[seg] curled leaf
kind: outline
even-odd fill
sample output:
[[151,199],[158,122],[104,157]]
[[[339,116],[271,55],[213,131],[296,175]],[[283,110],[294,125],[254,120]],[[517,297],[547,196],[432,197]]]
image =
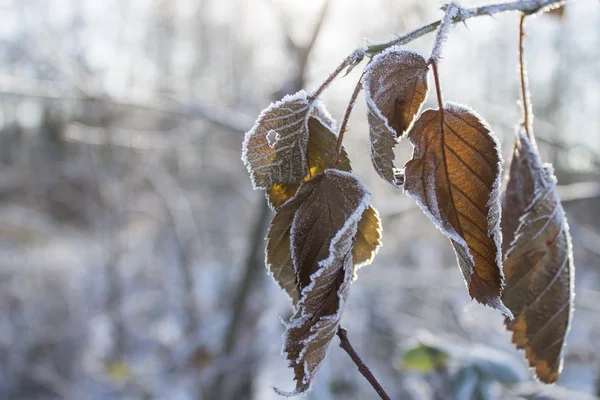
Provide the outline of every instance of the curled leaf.
[[502,303],[500,295],[503,284],[501,265],[500,199],[501,159],[497,142],[486,123],[472,111],[456,104],[446,103],[443,114],[438,110],[426,110],[415,123],[408,136],[414,147],[412,159],[405,164],[405,192],[415,200],[430,219],[451,241],[462,273],[471,296],[479,302],[499,310],[510,317],[510,312]]
[[243,145],[242,159],[247,167],[255,189],[266,189],[275,184],[287,184],[299,182],[307,173],[305,154],[308,140],[308,120],[315,102],[308,98],[305,91],[300,91],[295,94],[286,96],[281,100],[272,104],[260,114],[253,128],[246,133]]
[[502,228],[504,232],[514,238],[505,254],[504,269],[506,280],[502,300],[515,316],[514,321],[506,320],[506,326],[513,334],[513,341],[518,348],[525,349],[530,365],[535,368],[537,377],[545,383],[556,382],[562,368],[562,354],[573,311],[574,301],[574,268],[570,233],[565,214],[556,191],[556,179],[551,166],[542,164],[537,150],[521,129],[513,154],[504,204]]
[[[272,207],[276,209],[276,214],[270,225],[267,237],[266,254],[265,261],[270,274],[277,283],[290,297],[295,306],[299,297],[299,293],[292,264],[290,245],[290,232],[294,214],[302,200],[301,198],[291,200],[296,194],[301,183],[284,185],[274,185],[267,190],[267,197]],[[328,166],[334,156],[337,138],[332,129],[334,123],[323,109],[315,107],[308,123],[309,128],[308,157],[312,172],[306,176],[304,182],[309,181],[312,177],[322,173]],[[357,236],[353,248],[353,258],[356,269],[371,263],[381,244],[381,222],[375,208],[371,206],[365,210],[359,223]],[[336,168],[347,172],[351,172],[351,166],[346,150],[342,147]]]
[[339,326],[343,305],[346,301],[353,271],[352,247],[356,234],[359,220],[368,206],[371,194],[353,174],[337,170],[328,169],[302,186],[298,195],[305,196],[294,217],[291,235],[292,258],[301,295],[294,314],[286,325],[287,329],[284,338],[284,350],[292,368],[297,382],[295,391],[287,395],[301,394],[308,390],[321,363],[324,358],[328,347]]
[[397,171],[394,165],[394,154],[393,149],[399,137],[403,135],[416,117],[428,91],[427,80],[428,66],[426,60],[419,54],[394,46],[374,57],[365,71],[362,81],[365,91],[365,96],[367,104],[371,146],[371,159],[376,170],[380,176],[396,186],[400,184],[396,179]]

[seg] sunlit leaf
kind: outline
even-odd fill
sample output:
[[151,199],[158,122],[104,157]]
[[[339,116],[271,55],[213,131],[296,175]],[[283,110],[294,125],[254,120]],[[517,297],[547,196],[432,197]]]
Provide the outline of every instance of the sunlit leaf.
[[[284,338],[284,349],[297,382],[295,391],[286,395],[299,394],[308,390],[321,363],[324,358],[328,347],[339,326],[343,305],[346,301],[353,271],[352,247],[356,234],[359,221],[369,203],[371,194],[353,174],[337,170],[328,169],[302,186],[298,195],[305,196],[294,217],[291,233],[292,258],[301,295],[294,314],[286,325],[287,329]],[[277,390],[281,394],[287,393]]]
[[451,103],[446,103],[443,114],[438,110],[426,110],[415,123],[409,134],[409,138],[414,147],[412,159],[405,165],[405,189],[407,194],[415,200],[430,219],[451,241],[471,297],[484,304],[511,315],[500,300],[503,278],[501,267],[500,199],[501,159],[497,142],[486,123],[472,111]]
[[427,79],[428,67],[427,62],[421,55],[395,46],[375,56],[366,69],[362,81],[365,91],[368,112],[367,116],[369,125],[371,145],[371,159],[376,170],[380,176],[395,185],[399,185],[398,178],[398,172],[394,164],[394,155],[393,148],[397,144],[398,138],[404,134],[415,118],[428,93]]
[[[273,185],[267,192],[267,198],[276,210],[276,215],[271,223],[267,237],[266,256],[266,264],[269,271],[281,288],[285,290],[295,305],[299,296],[292,265],[290,246],[290,230],[294,214],[301,201],[289,201],[297,192],[300,184],[290,184],[288,185]],[[335,153],[337,139],[332,129],[334,123],[321,107],[315,107],[309,121],[308,159],[311,166],[311,174],[306,176],[304,181],[308,181],[311,177],[322,173],[328,167]],[[357,268],[370,264],[381,244],[381,223],[376,209],[370,206],[364,212],[358,226],[358,231],[353,248],[353,260]],[[351,166],[347,153],[342,147],[336,168],[350,172]]]
[[355,274],[357,269],[363,266],[368,265],[372,262],[381,244],[382,231],[380,218],[376,209],[371,206],[369,206],[364,212],[358,224],[358,229],[355,242],[352,251],[353,262],[355,266]]
[[[334,131],[335,122],[330,117],[324,109],[320,107],[315,107],[312,112],[311,116],[308,120],[308,126],[309,136],[307,148],[308,165],[310,165],[310,172],[300,180],[298,182],[286,184],[275,184],[267,190],[267,198],[272,208],[278,207],[294,196],[299,187],[301,182],[310,180],[310,178],[319,174],[329,167],[334,156],[337,142],[337,137]],[[346,150],[342,147],[336,168],[345,171],[351,171],[351,165]]]
[[[508,185],[504,203],[512,206],[504,208],[502,228],[508,237],[514,228],[513,240],[505,255],[504,266],[506,285],[501,299],[513,313],[516,319],[506,321],[507,328],[513,332],[513,341],[518,348],[525,349],[530,365],[535,368],[538,378],[547,383],[556,382],[562,368],[564,344],[572,316],[574,300],[574,268],[570,233],[565,214],[556,191],[556,180],[551,166],[542,164],[536,148],[521,129],[513,154]],[[517,228],[514,222],[519,215]]]

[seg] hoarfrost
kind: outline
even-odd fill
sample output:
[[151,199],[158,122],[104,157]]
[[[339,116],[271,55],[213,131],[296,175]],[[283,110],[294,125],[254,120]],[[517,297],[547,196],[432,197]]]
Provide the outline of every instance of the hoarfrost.
[[[318,262],[319,268],[311,274],[309,283],[302,289],[300,298],[293,316],[286,324],[287,330],[284,336],[284,345],[283,352],[290,361],[295,373],[297,384],[295,391],[288,392],[274,388],[278,394],[288,397],[304,393],[310,390],[315,376],[326,354],[330,343],[338,329],[343,309],[346,302],[353,274],[352,246],[356,235],[360,218],[369,205],[371,194],[355,175],[347,172],[328,168],[324,173],[328,184],[337,187],[344,196],[344,203],[337,205],[344,209],[346,218],[340,229],[333,236],[328,247],[328,256]],[[292,228],[292,241],[299,231],[297,213]],[[294,263],[300,262],[295,255]],[[333,289],[336,299],[331,298]],[[342,276],[342,283],[337,283]]]
[[[302,179],[306,174],[306,148],[308,140],[308,119],[314,106],[314,100],[308,98],[306,92],[302,90],[293,95],[288,95],[279,101],[272,104],[262,111],[251,130],[246,133],[243,145],[242,160],[246,165],[255,189],[266,189],[275,184],[285,184],[294,183]],[[271,132],[275,132],[274,143],[268,138],[273,136]]]
[[381,177],[396,186],[400,184],[396,178],[397,169],[394,165],[394,154],[393,149],[398,142],[398,138],[406,132],[412,123],[426,97],[428,91],[427,82],[428,67],[425,59],[418,53],[403,49],[398,46],[392,46],[373,58],[372,62],[366,67],[362,81],[365,91],[365,98],[367,106],[367,117],[369,125],[371,148],[371,159],[376,170]]

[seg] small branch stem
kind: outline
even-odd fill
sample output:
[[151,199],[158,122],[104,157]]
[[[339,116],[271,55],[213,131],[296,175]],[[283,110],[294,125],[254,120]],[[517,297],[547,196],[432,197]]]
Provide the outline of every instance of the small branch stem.
[[322,93],[331,83],[345,68],[356,65],[361,62],[364,57],[365,53],[365,49],[360,47],[342,61],[342,62],[329,76],[315,91],[311,93],[309,97],[312,99],[318,98]]
[[352,360],[356,365],[361,374],[365,377],[374,389],[383,400],[392,400],[377,380],[371,371],[356,352],[349,341],[346,329],[339,327],[337,333],[340,340],[340,348],[346,351]]
[[441,116],[441,122],[443,125],[444,119],[444,106],[443,97],[440,80],[438,70],[437,64],[435,61],[431,61],[431,65],[434,79],[434,83],[435,85],[438,104]]
[[355,87],[347,107],[339,130],[336,147],[335,155],[331,163],[331,167],[334,168],[337,164],[339,160],[343,138],[345,133],[349,118],[352,111],[357,98],[362,88],[362,82],[361,84],[362,75]]
[[525,62],[524,51],[525,23],[526,14],[522,13],[520,17],[519,32],[519,45],[518,52],[519,64],[520,80],[523,115],[523,119],[522,124],[529,139],[534,142],[532,127],[532,119],[530,99],[527,74]]
[[[453,23],[462,22],[468,19],[481,16],[490,16],[498,13],[512,11],[520,11],[525,14],[530,15],[540,11],[554,6],[558,6],[567,2],[566,0],[521,0],[506,3],[494,4],[484,6],[462,9],[459,12],[453,19]],[[394,45],[403,45],[436,30],[442,21],[439,20],[414,30],[406,34],[388,42],[370,45],[366,48],[366,52],[372,56]]]

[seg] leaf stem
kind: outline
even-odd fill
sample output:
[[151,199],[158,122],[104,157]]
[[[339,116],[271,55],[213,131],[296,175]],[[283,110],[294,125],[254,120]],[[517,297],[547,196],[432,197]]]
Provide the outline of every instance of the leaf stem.
[[[520,0],[506,3],[494,4],[471,8],[461,9],[457,15],[452,18],[453,23],[462,22],[474,17],[485,16],[490,16],[498,13],[512,11],[520,11],[528,15],[534,14],[540,11],[561,5],[569,0]],[[387,42],[374,44],[367,46],[366,52],[372,56],[394,45],[403,45],[436,30],[442,21],[438,20],[429,24],[416,29],[404,35]]]
[[331,167],[334,168],[337,164],[339,160],[339,156],[341,149],[342,143],[350,115],[352,111],[357,98],[362,88],[362,75],[356,85],[353,92],[345,112],[339,131],[337,141],[335,154],[333,159],[331,163]]
[[360,372],[368,381],[380,397],[381,399],[386,400],[391,400],[390,396],[386,392],[377,380],[371,371],[356,352],[349,341],[346,329],[339,327],[337,333],[340,340],[340,347],[347,353],[358,368]]
[[530,94],[529,89],[527,73],[524,54],[525,21],[526,14],[522,13],[520,17],[519,30],[519,37],[518,52],[519,64],[520,80],[523,115],[523,119],[522,124],[529,139],[534,143],[532,124],[533,116],[531,112]]
[[339,66],[335,69],[321,85],[310,94],[309,98],[313,100],[319,97],[322,93],[331,83],[345,68],[349,67],[353,67],[360,63],[363,59],[365,54],[365,47],[357,49],[342,61]]
[[432,69],[436,91],[438,106],[440,111],[441,119],[442,126],[444,122],[444,108],[443,95],[438,71],[437,62],[433,60],[430,62]]

